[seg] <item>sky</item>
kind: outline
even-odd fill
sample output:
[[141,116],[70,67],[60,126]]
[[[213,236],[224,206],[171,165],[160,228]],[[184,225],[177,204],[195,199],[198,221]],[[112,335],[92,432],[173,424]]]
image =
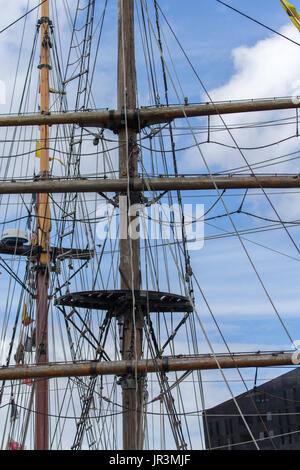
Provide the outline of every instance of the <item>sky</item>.
[[[290,336],[295,341],[300,339],[299,315],[299,229],[278,230],[242,235],[243,245],[237,237],[209,239],[212,235],[235,231],[229,219],[220,218],[213,220],[206,219],[205,230],[206,239],[203,249],[191,253],[192,267],[204,295],[195,287],[197,313],[216,352],[227,352],[207,307],[207,301],[232,351],[282,350],[291,348]],[[300,47],[277,35],[213,0],[188,0],[184,5],[178,0],[161,0],[159,4],[212,99],[218,101],[278,97],[300,95]],[[178,150],[178,167],[182,174],[206,174],[206,161],[213,172],[227,171],[245,165],[245,160],[251,164],[277,157],[277,164],[260,172],[299,173],[299,161],[281,157],[292,154],[298,157],[298,141],[294,110],[229,116],[223,118],[227,125],[233,127],[265,121],[266,126],[243,129],[233,129],[232,133],[243,152],[232,148],[233,140],[227,132],[211,133],[216,144],[204,142],[201,146],[205,162],[196,147]],[[116,1],[109,0],[110,13],[105,24],[102,43],[93,91],[97,108],[116,107],[115,79],[116,75]],[[188,97],[189,102],[208,102],[209,98],[187,62],[167,25],[162,21],[166,60],[180,98]],[[300,44],[300,34],[290,22],[278,0],[228,0],[227,3]],[[270,190],[269,203],[263,196],[247,195],[243,207],[245,211],[272,220],[294,221],[300,216],[299,195],[294,192],[283,195]],[[0,114],[9,113],[23,24],[23,21],[0,34],[0,60],[5,66],[1,68],[0,78],[6,85],[6,104],[0,104]],[[37,13],[33,11],[28,18],[12,111],[17,112],[26,70],[25,64],[31,51]],[[27,0],[15,0],[9,3],[0,0],[1,15],[0,30],[25,12]],[[141,50],[138,45],[137,54],[139,105],[147,105],[151,102]],[[208,382],[205,391],[206,405],[209,407],[231,397],[225,386]],[[239,230],[271,224],[244,214],[235,214],[232,219]],[[185,193],[184,202],[202,203],[207,210],[216,199],[209,194]],[[230,211],[238,209],[244,191],[235,191],[224,196],[225,205]],[[68,36],[68,27],[62,3],[57,0],[62,39]],[[14,167],[15,171],[32,175],[38,163],[32,158],[27,165]],[[198,324],[200,352],[211,352]],[[193,139],[176,137],[176,145],[178,149],[192,145]],[[280,374],[282,370],[267,369],[260,372],[263,379]],[[220,201],[210,215],[223,215],[226,209]],[[266,125],[276,119],[286,119],[290,124],[283,126]],[[84,162],[82,169],[86,173],[93,172],[93,161]],[[206,381],[218,378],[218,372],[208,372],[203,374]],[[34,110],[36,95],[28,97],[29,109]],[[207,126],[207,119],[193,120],[193,125]],[[254,370],[243,372],[250,383],[254,377]],[[177,95],[170,84],[170,95],[172,102],[177,102]],[[245,389],[240,385],[233,385],[234,393],[241,393]],[[219,118],[211,118],[210,126],[221,125]],[[184,337],[178,336],[179,346],[185,351]],[[3,272],[2,281],[7,287],[9,279]],[[293,4],[300,12],[300,2],[295,0]],[[97,5],[101,11],[104,1],[98,0]],[[199,139],[207,140],[207,130]],[[228,377],[235,378],[235,372],[228,372]],[[32,0],[28,3],[32,7],[38,3]],[[282,328],[282,318],[289,334]],[[0,174],[6,173],[3,165]],[[2,309],[6,303],[1,299]],[[54,170],[59,173],[59,164]],[[33,81],[36,88],[36,76]]]

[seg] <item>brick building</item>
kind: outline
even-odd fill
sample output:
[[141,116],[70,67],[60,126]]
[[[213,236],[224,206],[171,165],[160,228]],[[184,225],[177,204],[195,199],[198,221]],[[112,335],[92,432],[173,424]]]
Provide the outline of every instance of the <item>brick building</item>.
[[[300,450],[300,369],[297,368],[236,397],[237,402],[260,449],[267,450],[283,449]],[[206,445],[206,449],[235,450],[255,450],[256,448],[233,400],[229,400],[205,411],[203,417]]]

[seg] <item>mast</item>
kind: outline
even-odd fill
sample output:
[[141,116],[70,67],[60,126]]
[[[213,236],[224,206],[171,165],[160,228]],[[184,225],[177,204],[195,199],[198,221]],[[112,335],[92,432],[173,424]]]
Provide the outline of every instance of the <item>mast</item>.
[[[123,199],[119,198],[119,210],[124,212],[124,227],[120,228],[120,263],[119,268],[121,289],[133,291],[133,300],[132,304],[119,320],[120,326],[121,351],[123,360],[139,360],[142,356],[143,318],[142,313],[137,310],[134,305],[134,291],[140,290],[140,264],[139,239],[134,240],[129,236],[130,224],[135,218],[127,216],[129,207],[138,202],[136,198],[137,193],[130,189],[130,180],[138,177],[137,164],[137,134],[135,129],[131,128],[126,121],[127,110],[136,110],[136,78],[134,32],[134,0],[118,0],[118,109],[124,114],[125,126],[119,131],[119,178],[127,181],[127,190],[121,193]],[[138,376],[134,374],[127,374],[121,378],[123,413],[123,450],[142,449],[143,445],[142,432],[142,419],[143,389],[144,385],[143,376]]]
[[[37,308],[36,313],[36,365],[48,363],[48,296],[49,274],[49,262],[50,234],[51,226],[50,217],[49,198],[47,193],[38,195],[38,243],[42,250],[38,258],[37,266],[36,283]],[[40,72],[40,109],[41,115],[47,115],[49,112],[49,72],[50,68],[49,59],[50,44],[49,29],[50,22],[49,17],[49,1],[47,0],[41,5],[41,17],[40,21],[41,31],[41,62],[39,66]],[[35,424],[36,440],[35,446],[37,450],[48,450],[48,444],[49,427],[48,420],[48,379],[37,380],[35,385],[36,389],[36,420]],[[45,180],[49,179],[49,125],[41,125],[40,130],[40,169],[39,180]]]

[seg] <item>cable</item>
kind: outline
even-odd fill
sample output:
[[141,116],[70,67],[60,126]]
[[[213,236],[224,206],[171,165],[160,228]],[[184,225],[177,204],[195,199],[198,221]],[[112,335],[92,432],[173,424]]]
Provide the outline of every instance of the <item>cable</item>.
[[[222,203],[230,221],[245,253],[260,283],[282,326],[292,344],[294,343],[290,333],[286,326],[267,289],[243,241],[237,228],[230,215],[224,200],[221,198]],[[196,70],[180,42],[173,29],[166,18],[160,7],[159,8],[175,39],[191,67],[209,100],[215,107],[215,104],[208,91]],[[278,212],[262,186],[260,185],[263,192],[270,205],[274,211],[278,219],[299,254],[300,251],[295,241],[286,227],[282,222]],[[211,178],[215,188],[219,195],[221,195],[219,189],[207,162],[196,136],[193,134],[196,143],[204,164]],[[232,133],[228,130],[230,136],[237,147],[244,161],[251,171],[252,169],[243,153],[239,147]],[[227,129],[226,123],[218,111],[218,115]],[[184,112],[186,121],[190,127],[190,121]],[[173,86],[176,93],[178,95],[174,84]],[[257,176],[252,172],[254,176],[257,180]],[[193,133],[192,128],[190,128],[191,132]]]
[[0,31],[0,34],[4,32],[12,26],[16,24],[18,22],[24,18],[33,11],[37,9],[47,1],[48,0],[43,0],[43,1],[33,8],[20,17]]
[[237,9],[231,6],[220,0],[215,0],[219,3],[227,7],[241,15],[261,26],[291,42],[297,45],[298,46],[300,46],[300,44],[299,43],[271,28],[257,20],[244,13]]
[[[250,444],[253,442],[251,441],[243,441],[243,442],[227,444],[222,446],[214,447],[210,450],[217,450],[224,449],[228,449],[229,446],[232,447],[248,444]],[[288,433],[277,434],[272,436],[273,439],[284,436],[293,435],[298,434],[300,432],[298,429],[297,431],[287,432]],[[266,440],[270,438],[269,437],[265,437],[263,438],[257,438],[256,441],[261,442]]]

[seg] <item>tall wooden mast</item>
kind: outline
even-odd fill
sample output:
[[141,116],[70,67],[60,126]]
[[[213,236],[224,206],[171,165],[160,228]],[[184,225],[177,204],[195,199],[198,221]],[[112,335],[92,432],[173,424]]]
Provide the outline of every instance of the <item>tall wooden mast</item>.
[[[128,209],[133,205],[138,203],[136,191],[132,191],[130,181],[138,176],[137,165],[137,132],[126,121],[127,111],[136,109],[136,79],[134,33],[134,0],[118,0],[118,109],[123,112],[124,120],[124,126],[119,133],[119,174],[120,178],[127,181],[127,191],[121,193],[119,208],[125,217],[123,218],[125,226],[120,227],[120,263],[119,268],[121,289],[133,291],[133,299],[132,304],[122,316],[120,320],[121,351],[123,360],[141,359],[142,353],[143,315],[134,306],[134,291],[140,290],[140,265],[139,240],[130,236],[130,225],[134,220],[135,216],[128,216]],[[128,374],[122,377],[121,382],[122,388],[123,418],[123,446],[124,450],[135,449],[143,449],[142,415],[144,380],[142,375]]]
[[[37,200],[38,208],[38,243],[42,249],[38,259],[36,280],[37,292],[36,331],[36,364],[43,364],[48,363],[48,305],[49,261],[50,235],[51,225],[48,193],[39,195]],[[51,43],[49,33],[49,1],[47,0],[41,5],[41,17],[40,21],[41,33],[41,62],[39,66],[40,72],[40,111],[43,116],[49,114],[49,76],[50,64],[49,55]],[[49,432],[48,425],[48,380],[45,379],[36,381],[36,450],[48,450],[48,436]],[[49,177],[49,125],[40,125],[40,172],[39,179],[47,180]]]

